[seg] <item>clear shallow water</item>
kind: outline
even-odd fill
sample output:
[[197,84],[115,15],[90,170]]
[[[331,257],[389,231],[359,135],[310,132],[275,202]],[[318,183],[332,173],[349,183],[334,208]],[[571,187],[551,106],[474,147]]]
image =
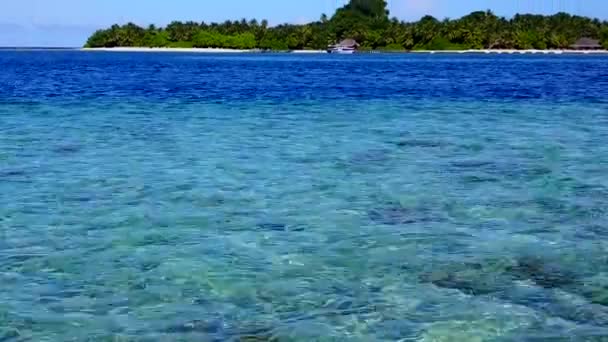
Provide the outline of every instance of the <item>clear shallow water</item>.
[[470,341],[605,340],[608,336],[608,229],[606,225],[608,182],[607,57],[464,56],[218,56],[57,52],[0,52],[0,340],[68,341],[75,340],[309,341],[314,340],[361,341]]

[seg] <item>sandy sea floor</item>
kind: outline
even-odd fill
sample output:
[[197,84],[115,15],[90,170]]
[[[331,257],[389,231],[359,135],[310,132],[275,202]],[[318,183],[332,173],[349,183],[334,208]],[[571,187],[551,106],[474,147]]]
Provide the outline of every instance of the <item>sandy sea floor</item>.
[[0,342],[13,341],[387,341],[457,342],[465,341],[608,341],[608,99],[607,57],[568,56],[367,54],[348,56],[273,54],[208,55],[0,51],[0,242]]

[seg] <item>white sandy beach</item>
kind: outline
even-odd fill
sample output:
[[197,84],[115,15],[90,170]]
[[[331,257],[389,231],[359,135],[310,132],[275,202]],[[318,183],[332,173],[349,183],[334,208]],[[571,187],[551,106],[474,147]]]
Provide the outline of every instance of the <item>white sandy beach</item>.
[[137,47],[113,47],[111,48],[82,48],[81,51],[94,51],[117,52],[171,52],[194,53],[240,53],[255,52],[258,50],[244,50],[234,49],[212,48],[159,48]]
[[[82,48],[81,51],[94,51],[117,52],[170,52],[193,53],[253,53],[260,52],[263,50],[253,49],[249,50],[237,49],[213,48],[158,48],[136,47],[116,47],[112,48]],[[327,53],[326,51],[320,50],[297,50],[289,52],[301,54],[312,54]]]
[[[492,49],[474,50],[439,50],[435,51],[427,50],[399,51],[393,53],[408,53],[431,54],[542,54],[546,55],[573,54],[608,54],[608,50],[536,50]],[[217,48],[158,48],[136,47],[115,47],[113,48],[82,48],[81,51],[127,52],[169,52],[192,53],[250,53],[261,52],[261,50],[245,50]],[[324,54],[328,52],[322,50],[295,50],[289,52],[300,54]]]
[[414,50],[409,52],[414,53],[424,53],[437,54],[445,53],[472,54],[542,54],[547,55],[554,54],[552,55],[569,54],[608,54],[608,50],[540,50],[530,49],[526,50],[506,49],[484,49],[480,50],[471,49],[467,50],[435,50],[437,51],[429,50]]

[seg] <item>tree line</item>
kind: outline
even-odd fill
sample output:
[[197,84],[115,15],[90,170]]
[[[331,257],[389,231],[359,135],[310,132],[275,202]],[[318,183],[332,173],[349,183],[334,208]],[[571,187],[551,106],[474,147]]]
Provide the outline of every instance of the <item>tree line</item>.
[[425,16],[415,22],[407,22],[389,17],[386,0],[351,0],[349,4],[338,9],[331,18],[324,14],[317,21],[302,25],[286,24],[270,27],[266,20],[259,21],[255,20],[226,21],[222,23],[186,22],[175,21],[164,27],[149,26],[145,28],[132,23],[124,25],[114,25],[107,29],[97,31],[87,40],[86,47],[184,47],[279,50],[322,49],[345,38],[353,38],[366,50],[428,50],[473,49],[566,49],[582,37],[600,40],[604,47],[608,49],[608,22],[586,17],[562,13],[547,16],[528,14],[518,14],[511,18],[500,17],[489,11],[473,12],[461,18],[440,20],[431,16]]

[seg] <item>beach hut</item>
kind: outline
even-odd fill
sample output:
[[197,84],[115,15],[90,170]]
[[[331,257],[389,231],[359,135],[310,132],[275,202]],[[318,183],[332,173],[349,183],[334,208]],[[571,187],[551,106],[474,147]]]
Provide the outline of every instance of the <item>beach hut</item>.
[[328,52],[333,53],[354,53],[360,45],[353,39],[348,38],[343,40],[337,44],[329,46],[328,48]]
[[600,44],[599,40],[588,38],[582,38],[578,40],[577,40],[575,44],[571,45],[571,48],[577,50],[598,50],[603,49],[602,45]]
[[346,48],[351,48],[355,49],[360,45],[353,39],[350,38],[342,40],[338,45],[341,47]]

